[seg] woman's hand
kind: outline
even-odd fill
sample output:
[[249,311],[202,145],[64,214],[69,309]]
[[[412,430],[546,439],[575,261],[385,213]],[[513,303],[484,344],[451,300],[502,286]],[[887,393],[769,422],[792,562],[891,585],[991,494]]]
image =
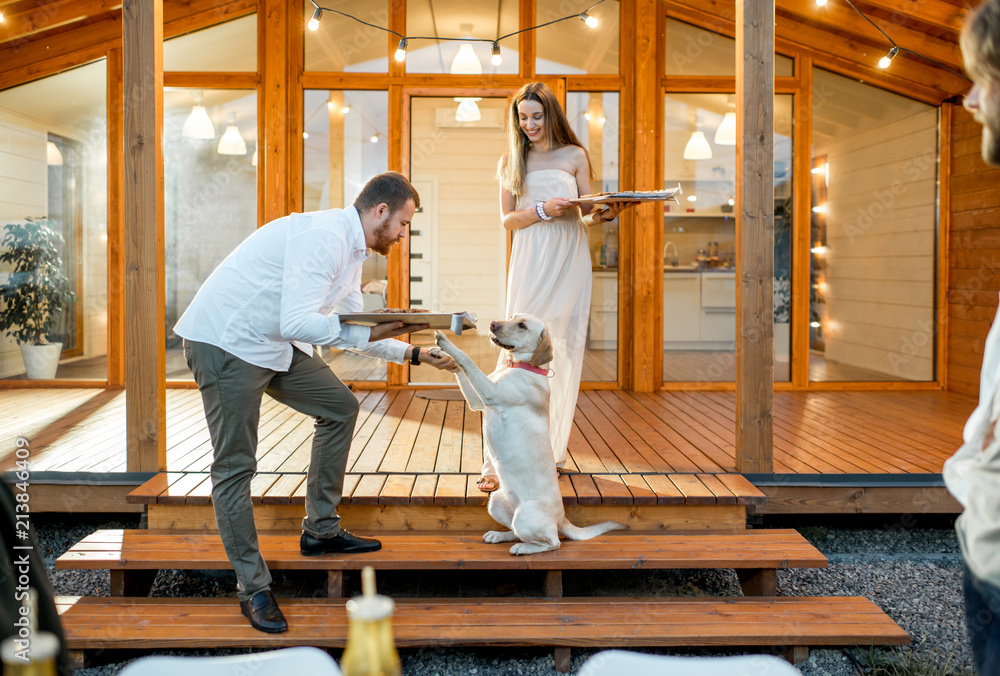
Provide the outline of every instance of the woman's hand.
[[613,220],[619,216],[624,210],[640,203],[639,201],[615,201],[607,204],[607,208],[597,212],[594,214],[595,221],[606,222]]
[[562,216],[573,207],[577,205],[569,199],[560,197],[553,197],[543,203],[543,208],[546,215],[553,218]]

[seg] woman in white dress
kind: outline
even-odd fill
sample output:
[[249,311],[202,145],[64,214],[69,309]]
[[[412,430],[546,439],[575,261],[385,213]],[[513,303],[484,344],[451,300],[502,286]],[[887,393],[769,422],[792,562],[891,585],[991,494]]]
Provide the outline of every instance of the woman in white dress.
[[[592,270],[586,227],[609,222],[632,203],[623,202],[596,209],[591,205],[578,205],[570,199],[590,193],[591,171],[588,154],[577,138],[552,90],[542,82],[525,84],[512,98],[506,120],[508,147],[498,166],[502,223],[506,229],[514,232],[507,287],[506,314],[529,313],[542,318],[548,325],[554,349],[550,383],[550,438],[556,466],[561,469],[567,458],[567,447],[579,390],[591,300]],[[483,470],[477,486],[486,493],[499,487],[491,452],[486,447]]]

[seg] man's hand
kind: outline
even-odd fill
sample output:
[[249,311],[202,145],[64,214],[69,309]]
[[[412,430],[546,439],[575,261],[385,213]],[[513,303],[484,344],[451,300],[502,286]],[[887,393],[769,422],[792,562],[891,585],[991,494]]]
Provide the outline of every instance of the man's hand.
[[429,328],[429,324],[405,324],[401,321],[390,321],[377,324],[371,328],[370,342],[381,340],[413,332],[424,330]]
[[418,356],[418,361],[422,364],[429,364],[441,370],[446,370],[456,374],[461,370],[451,357],[443,352],[437,347],[431,348],[422,348]]

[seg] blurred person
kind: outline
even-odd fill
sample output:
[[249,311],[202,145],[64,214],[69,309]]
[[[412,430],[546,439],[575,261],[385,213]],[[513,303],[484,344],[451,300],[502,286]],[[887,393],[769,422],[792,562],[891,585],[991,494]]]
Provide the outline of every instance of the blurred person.
[[[955,524],[965,564],[963,583],[966,607],[966,619],[977,675],[986,676],[1000,675],[1000,430],[997,426],[1000,419],[1000,324],[995,318],[986,341],[981,372],[979,404],[966,423],[963,434],[964,443],[952,458],[946,462],[943,475],[948,488],[965,508]],[[962,30],[960,42],[966,70],[974,85],[965,98],[964,105],[982,125],[981,155],[991,165],[1000,166],[1000,0],[989,0],[968,14]]]

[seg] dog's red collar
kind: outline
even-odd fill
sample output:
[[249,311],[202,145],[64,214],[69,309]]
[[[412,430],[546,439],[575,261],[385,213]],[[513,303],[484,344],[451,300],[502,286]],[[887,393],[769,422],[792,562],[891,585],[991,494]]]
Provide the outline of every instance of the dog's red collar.
[[548,376],[549,370],[534,366],[527,362],[516,362],[509,359],[505,361],[505,366],[509,368],[520,368],[538,374],[545,376]]

